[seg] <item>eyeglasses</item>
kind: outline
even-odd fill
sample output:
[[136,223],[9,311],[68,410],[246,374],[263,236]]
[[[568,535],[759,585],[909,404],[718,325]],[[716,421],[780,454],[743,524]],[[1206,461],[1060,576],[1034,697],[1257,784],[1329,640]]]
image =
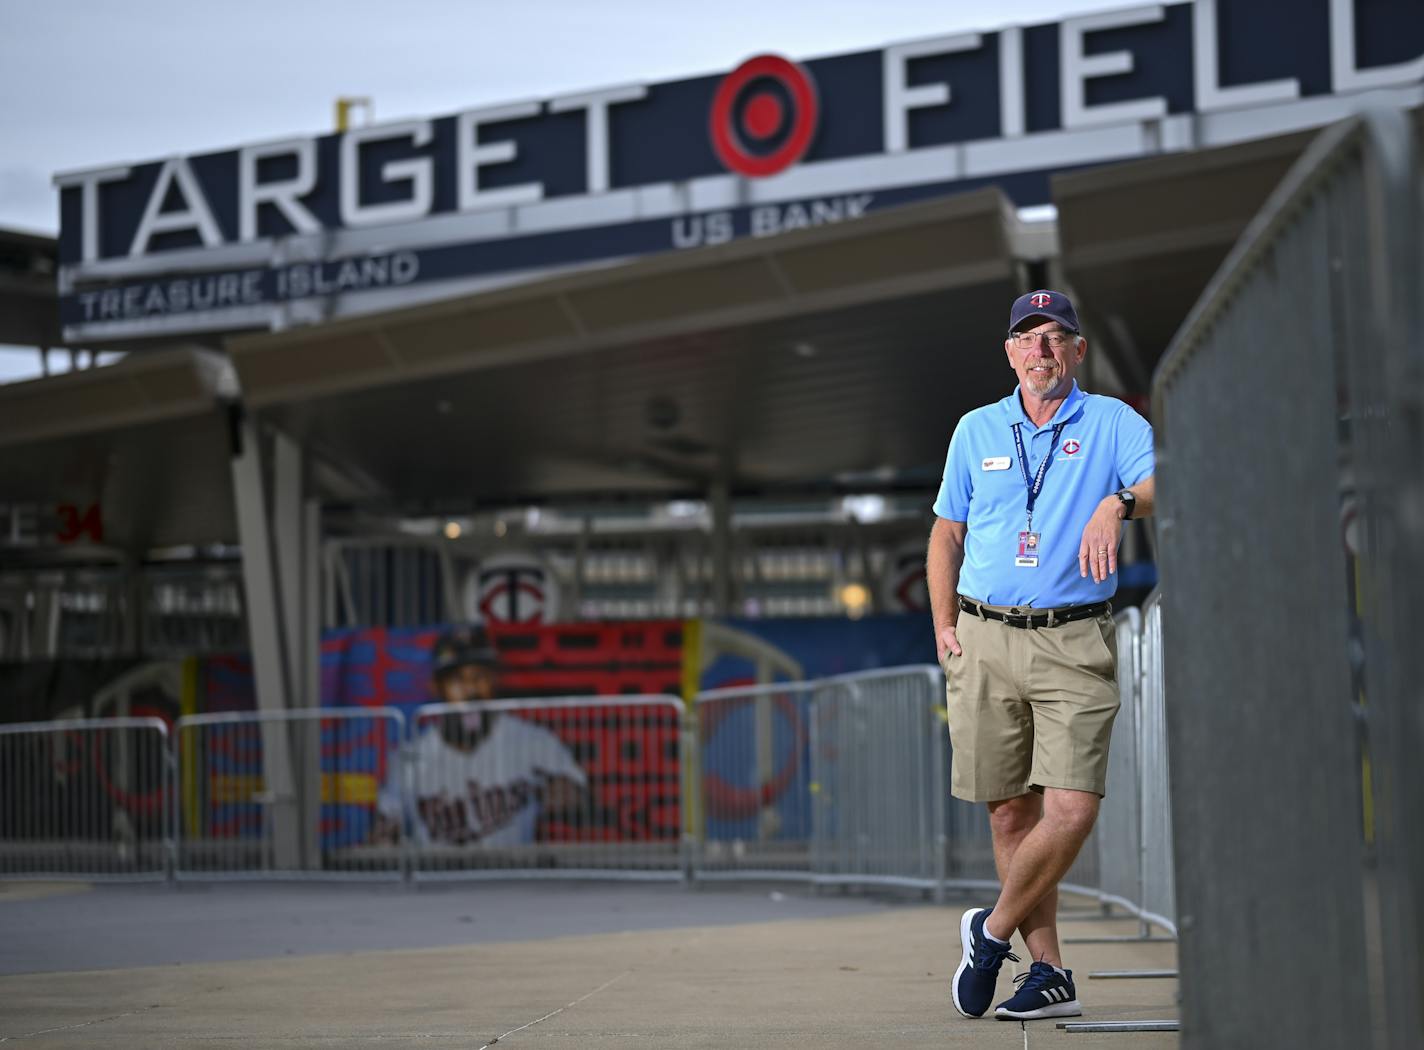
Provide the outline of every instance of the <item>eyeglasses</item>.
[[1077,338],[1076,334],[1060,329],[1046,332],[1019,332],[1011,333],[1012,338],[1019,349],[1033,349],[1037,344],[1040,338],[1046,340],[1049,346],[1054,349],[1062,348],[1071,339]]

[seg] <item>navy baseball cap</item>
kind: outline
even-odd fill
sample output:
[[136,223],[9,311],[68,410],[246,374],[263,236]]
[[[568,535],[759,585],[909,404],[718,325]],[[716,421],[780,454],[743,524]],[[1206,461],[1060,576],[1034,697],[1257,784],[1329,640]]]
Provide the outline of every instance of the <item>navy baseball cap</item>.
[[1015,300],[1011,309],[1009,331],[1016,331],[1027,318],[1039,317],[1057,322],[1065,328],[1075,333],[1081,332],[1081,328],[1072,301],[1061,292],[1041,289],[1026,294]]
[[478,626],[457,628],[437,640],[432,650],[432,671],[437,676],[460,667],[472,665],[494,667],[498,666],[498,653],[484,629]]

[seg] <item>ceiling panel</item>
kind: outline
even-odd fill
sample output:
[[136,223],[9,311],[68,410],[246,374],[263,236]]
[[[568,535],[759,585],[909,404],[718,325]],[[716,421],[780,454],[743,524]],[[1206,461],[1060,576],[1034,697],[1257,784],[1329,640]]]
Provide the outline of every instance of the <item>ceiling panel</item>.
[[1306,132],[1213,149],[1185,152],[1054,176],[1051,187],[1057,208],[1061,265],[1088,333],[1105,346],[1131,392],[1144,394],[1156,363],[1230,249],[1315,134]]
[[[346,464],[375,484],[370,500],[404,508],[661,492],[703,492],[716,480],[742,490],[827,486],[839,475],[872,471],[936,477],[956,416],[1011,386],[999,338],[1009,304],[1019,290],[1019,265],[1011,254],[1013,215],[998,190],[985,190],[798,233],[670,255],[415,309],[234,342],[231,350],[249,404],[335,465]],[[347,368],[340,349],[348,341],[354,354]]]

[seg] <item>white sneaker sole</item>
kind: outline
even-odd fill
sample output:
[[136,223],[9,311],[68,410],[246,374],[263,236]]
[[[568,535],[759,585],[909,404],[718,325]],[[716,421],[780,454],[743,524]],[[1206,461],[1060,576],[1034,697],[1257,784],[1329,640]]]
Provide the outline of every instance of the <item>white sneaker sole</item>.
[[954,975],[951,986],[953,1003],[958,1013],[967,1018],[982,1016],[968,1013],[961,1004],[959,997],[959,990],[960,977],[972,964],[971,954],[972,946],[970,924],[974,915],[982,909],[978,908],[971,908],[962,914],[960,927],[962,950],[962,959]]
[[1009,1011],[1003,1008],[996,1009],[995,1017],[1000,1020],[1028,1020],[1075,1016],[1080,1016],[1082,1011],[1080,1002],[1075,999],[1067,1002],[1059,1003],[1028,1011]]

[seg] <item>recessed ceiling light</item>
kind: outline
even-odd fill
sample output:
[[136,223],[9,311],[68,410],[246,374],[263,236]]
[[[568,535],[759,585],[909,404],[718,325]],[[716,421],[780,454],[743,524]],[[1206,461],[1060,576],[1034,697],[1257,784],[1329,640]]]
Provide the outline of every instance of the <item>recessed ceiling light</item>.
[[838,596],[848,616],[853,619],[860,619],[868,610],[870,599],[870,592],[864,584],[857,582],[850,582],[841,587]]

